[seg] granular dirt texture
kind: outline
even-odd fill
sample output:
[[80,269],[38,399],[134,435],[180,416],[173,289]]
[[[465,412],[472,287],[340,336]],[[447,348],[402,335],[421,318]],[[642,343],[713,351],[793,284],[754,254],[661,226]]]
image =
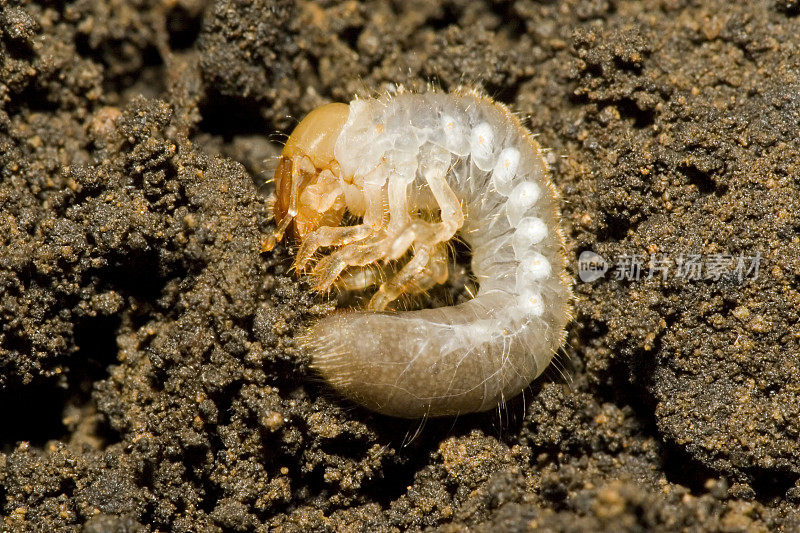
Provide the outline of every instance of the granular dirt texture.
[[[467,531],[800,531],[800,140],[800,19],[795,1],[569,0],[359,2],[90,0],[35,2],[0,1],[0,531]],[[560,191],[577,312],[556,366],[500,412],[415,423],[387,418],[347,405],[315,377],[294,339],[335,304],[291,273],[292,245],[262,251],[272,228],[268,207],[270,163],[298,118],[320,104],[405,87],[423,91],[428,85],[477,87],[522,114],[548,152]],[[592,283],[580,282],[577,256],[586,250],[608,259],[614,268]],[[737,258],[758,269],[712,275],[711,258]]]

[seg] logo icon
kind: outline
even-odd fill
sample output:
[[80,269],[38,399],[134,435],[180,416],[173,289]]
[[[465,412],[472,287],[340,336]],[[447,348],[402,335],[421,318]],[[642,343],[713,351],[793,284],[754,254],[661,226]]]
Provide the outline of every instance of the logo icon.
[[594,252],[587,250],[580,254],[578,262],[578,271],[579,277],[582,281],[587,283],[595,281],[603,277],[609,268],[608,263],[605,258]]

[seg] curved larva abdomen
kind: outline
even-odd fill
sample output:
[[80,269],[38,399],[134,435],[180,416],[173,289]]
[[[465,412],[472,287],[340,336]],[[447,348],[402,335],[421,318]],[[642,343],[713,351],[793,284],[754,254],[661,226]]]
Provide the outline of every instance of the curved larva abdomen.
[[[355,251],[366,258],[395,259],[410,246],[417,255],[436,248],[438,239],[457,231],[472,249],[472,269],[480,285],[476,298],[457,306],[402,312],[357,311],[336,313],[317,322],[302,340],[311,353],[313,365],[331,385],[358,403],[385,414],[407,418],[452,415],[490,409],[518,394],[547,367],[562,341],[570,313],[571,293],[565,267],[557,201],[539,145],[505,107],[471,92],[450,94],[436,92],[351,101],[347,118],[335,142],[334,153],[348,209],[369,220],[370,199],[380,198],[390,214],[379,225],[373,219],[372,244],[378,251],[373,258],[368,244]],[[436,236],[413,227],[413,213],[429,211],[442,217]]]

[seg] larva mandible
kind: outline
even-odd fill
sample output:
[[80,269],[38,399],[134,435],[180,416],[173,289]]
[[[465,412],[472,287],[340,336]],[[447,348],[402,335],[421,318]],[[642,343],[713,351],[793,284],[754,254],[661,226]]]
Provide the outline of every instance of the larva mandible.
[[[384,414],[408,418],[444,416],[488,410],[518,394],[547,367],[562,343],[571,308],[571,285],[566,273],[557,197],[538,143],[507,108],[473,91],[405,93],[322,106],[303,118],[287,141],[275,174],[274,213],[278,227],[267,248],[282,238],[291,225],[300,245],[293,267],[303,273],[320,248],[331,248],[310,270],[319,291],[338,283],[359,290],[378,283],[371,264],[397,265],[389,279],[379,285],[366,310],[335,313],[317,322],[301,339],[312,357],[312,366],[337,390],[361,405]],[[475,298],[456,306],[400,312],[385,310],[400,294],[421,292],[447,279],[447,243],[457,232],[472,251],[471,267],[480,287]],[[356,225],[340,226],[345,212],[362,219]]]

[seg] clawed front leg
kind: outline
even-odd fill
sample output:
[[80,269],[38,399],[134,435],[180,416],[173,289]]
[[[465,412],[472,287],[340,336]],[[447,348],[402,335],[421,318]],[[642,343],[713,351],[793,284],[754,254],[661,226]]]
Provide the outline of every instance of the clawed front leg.
[[362,267],[384,259],[386,255],[387,239],[374,236],[346,246],[321,259],[314,268],[311,275],[315,280],[315,290],[321,291],[326,290],[334,284],[344,270],[349,267]]
[[370,236],[374,230],[369,225],[363,224],[353,226],[335,227],[323,226],[311,233],[302,243],[297,253],[296,258],[293,264],[293,268],[300,272],[304,271],[306,265],[319,248],[330,246],[341,246],[350,244],[364,239]]
[[363,218],[363,224],[342,227],[338,226],[324,225],[311,232],[304,238],[293,265],[296,270],[304,271],[306,265],[320,247],[335,246],[343,246],[343,248],[334,254],[341,252],[349,247],[368,242],[376,235],[382,231],[386,224],[382,194],[380,186],[373,186],[364,188],[366,208]]

